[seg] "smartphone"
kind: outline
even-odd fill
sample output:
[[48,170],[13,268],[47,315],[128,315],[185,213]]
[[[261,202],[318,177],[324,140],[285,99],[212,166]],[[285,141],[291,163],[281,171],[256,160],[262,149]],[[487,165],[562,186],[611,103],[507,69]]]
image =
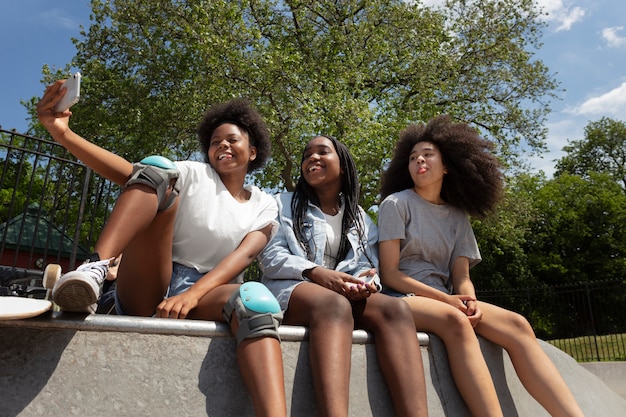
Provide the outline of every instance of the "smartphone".
[[364,278],[363,276],[365,283],[374,285],[379,292],[382,291],[382,287],[378,273],[373,275],[365,277]]
[[[378,274],[373,274],[375,275],[363,276],[356,276],[354,277],[362,281],[367,284],[371,284],[375,286],[377,290],[378,291],[382,291],[382,286]],[[351,284],[352,286],[356,286],[358,284]]]
[[54,112],[62,112],[68,109],[79,101],[80,95],[80,88],[81,74],[78,72],[68,78],[63,85],[62,89],[66,89],[66,93],[58,103],[53,107]]

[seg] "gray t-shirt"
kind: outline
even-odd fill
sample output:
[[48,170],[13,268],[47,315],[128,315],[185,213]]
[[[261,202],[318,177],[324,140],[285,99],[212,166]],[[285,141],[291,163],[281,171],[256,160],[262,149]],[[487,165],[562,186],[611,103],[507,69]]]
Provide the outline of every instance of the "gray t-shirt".
[[438,205],[426,201],[411,189],[408,189],[388,196],[380,205],[378,215],[379,241],[400,239],[400,253],[399,270],[421,282],[445,292],[452,290],[449,280],[450,273],[454,260],[460,256],[468,257],[470,268],[480,262],[481,258],[475,237],[467,215],[461,210],[446,204]]

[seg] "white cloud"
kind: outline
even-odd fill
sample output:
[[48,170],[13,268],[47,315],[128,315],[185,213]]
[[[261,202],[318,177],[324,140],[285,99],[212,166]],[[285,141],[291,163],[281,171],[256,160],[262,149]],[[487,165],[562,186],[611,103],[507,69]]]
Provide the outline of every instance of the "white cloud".
[[[535,4],[548,14],[541,17],[545,20],[556,25],[556,32],[561,31],[570,30],[574,24],[582,20],[585,15],[585,11],[582,7],[569,5],[564,4],[563,0],[535,0]],[[444,6],[446,0],[406,0],[410,3],[415,3],[419,2],[425,6],[435,8]]]
[[606,41],[608,46],[618,48],[626,45],[626,37],[619,36],[618,32],[624,29],[623,25],[615,27],[605,28],[602,32],[602,38]]
[[618,116],[622,117],[626,112],[626,82],[623,82],[620,86],[610,91],[599,96],[588,99],[579,106],[568,112],[580,115],[601,116]]
[[50,9],[52,10],[41,12],[38,16],[38,20],[44,25],[48,27],[62,27],[62,28],[75,30],[79,27],[79,23],[65,15],[64,11],[57,9]]
[[435,8],[444,6],[445,2],[445,0],[406,0],[406,2],[412,4],[419,3],[427,7]]
[[536,4],[544,11],[548,13],[548,15],[543,17],[549,22],[554,22],[557,26],[555,30],[560,31],[569,30],[576,23],[582,20],[585,15],[585,10],[582,8],[577,6],[573,7],[570,5],[565,5],[562,0],[536,0]]
[[[545,12],[548,14],[541,17],[549,22],[556,24],[556,32],[560,31],[569,30],[576,23],[582,20],[585,15],[585,11],[582,7],[569,5],[564,4],[563,0],[535,0],[535,4]],[[445,6],[445,0],[405,0],[409,3],[420,3],[427,7],[436,8]],[[473,0],[477,2],[482,0]]]

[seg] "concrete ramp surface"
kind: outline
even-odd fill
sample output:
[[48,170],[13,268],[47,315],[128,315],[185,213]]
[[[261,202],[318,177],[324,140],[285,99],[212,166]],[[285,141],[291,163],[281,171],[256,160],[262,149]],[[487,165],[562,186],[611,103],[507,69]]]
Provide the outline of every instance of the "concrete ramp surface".
[[[0,416],[198,416],[237,417],[254,415],[252,402],[239,374],[235,354],[235,342],[224,324],[215,322],[92,315],[73,315],[53,312],[32,319],[0,321]],[[350,416],[392,416],[393,412],[387,389],[381,377],[372,340],[365,331],[355,331],[353,338],[350,409]],[[540,341],[541,345],[562,373],[587,417],[626,417],[626,401],[597,377],[560,350]],[[292,417],[316,416],[314,396],[309,368],[307,335],[304,327],[282,326],[281,331],[288,409]],[[431,417],[466,417],[469,413],[454,385],[443,344],[438,338],[418,332],[427,381],[428,406]],[[506,417],[536,417],[549,415],[526,392],[517,378],[506,352],[483,339],[481,345],[494,379]]]

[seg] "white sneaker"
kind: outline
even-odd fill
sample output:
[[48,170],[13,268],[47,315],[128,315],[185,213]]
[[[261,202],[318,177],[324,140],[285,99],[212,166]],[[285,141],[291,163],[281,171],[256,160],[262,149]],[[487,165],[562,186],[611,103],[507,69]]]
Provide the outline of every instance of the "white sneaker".
[[97,302],[101,295],[102,289],[102,285],[106,277],[111,259],[92,262],[87,261],[81,265],[74,271],[69,272],[65,274],[57,281],[52,290],[52,300],[59,306],[62,311],[94,313],[97,307]]

